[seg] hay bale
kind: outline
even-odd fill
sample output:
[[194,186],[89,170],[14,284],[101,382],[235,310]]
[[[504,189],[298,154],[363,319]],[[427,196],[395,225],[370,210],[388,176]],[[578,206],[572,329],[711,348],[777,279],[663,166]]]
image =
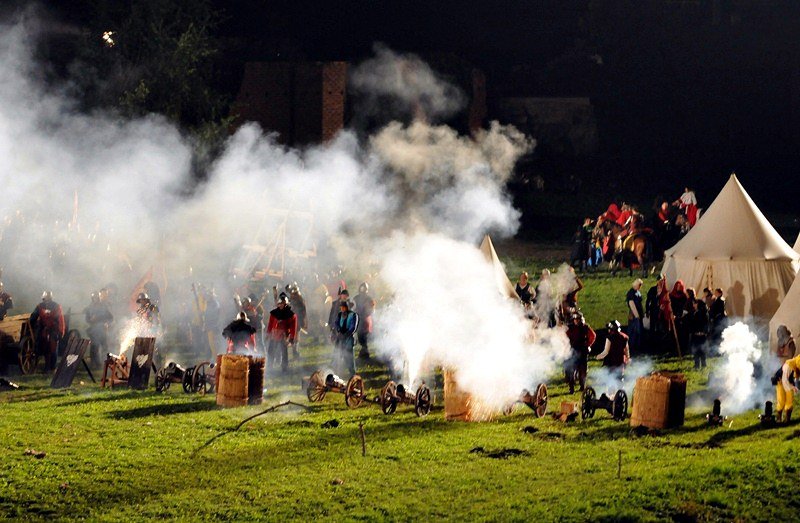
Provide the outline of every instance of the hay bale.
[[229,407],[244,406],[248,404],[249,392],[249,358],[245,356],[230,354],[222,355],[219,370],[218,380],[216,385],[217,389],[216,401],[219,406]]
[[444,389],[445,419],[448,421],[487,421],[492,419],[496,413],[490,411],[470,394],[460,389],[456,377],[455,370],[443,370],[444,378]]

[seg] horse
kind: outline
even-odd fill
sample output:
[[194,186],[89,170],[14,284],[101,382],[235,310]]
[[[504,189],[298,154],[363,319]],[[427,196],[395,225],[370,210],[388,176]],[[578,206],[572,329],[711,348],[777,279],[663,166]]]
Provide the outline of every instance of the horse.
[[623,240],[621,236],[627,229],[615,222],[607,220],[598,220],[595,230],[606,236],[610,233],[613,240],[614,250],[607,253],[607,259],[612,275],[616,275],[619,268],[628,268],[629,274],[633,275],[633,265],[638,264],[642,270],[642,275],[646,276],[653,257],[654,245],[650,235],[640,231],[634,231]]

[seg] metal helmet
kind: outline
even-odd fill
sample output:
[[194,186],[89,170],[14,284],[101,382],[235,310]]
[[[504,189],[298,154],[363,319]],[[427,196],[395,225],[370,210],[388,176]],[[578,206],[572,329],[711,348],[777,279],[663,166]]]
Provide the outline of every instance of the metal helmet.
[[138,304],[146,301],[149,302],[149,295],[143,292],[140,292],[137,297],[136,302]]
[[362,282],[359,286],[359,292],[361,292],[365,293],[369,291],[369,286],[367,282]]
[[575,312],[571,315],[571,319],[574,320],[576,320],[580,322],[583,322],[584,318],[584,316],[581,312],[577,311],[579,312]]
[[278,299],[278,303],[281,303],[288,304],[289,300],[287,295],[286,294],[282,292],[279,296]]
[[91,301],[94,303],[99,301],[99,296],[98,292],[92,292],[90,296]]
[[242,311],[238,313],[236,317],[236,320],[248,322],[249,320],[248,316],[247,315],[244,311]]
[[608,322],[606,326],[608,330],[611,330],[618,331],[621,329],[621,325],[619,321],[616,320],[612,320]]
[[48,290],[45,290],[42,295],[42,300],[52,300],[52,292]]
[[252,305],[253,301],[250,297],[247,297],[242,300],[242,305],[244,306],[248,306]]

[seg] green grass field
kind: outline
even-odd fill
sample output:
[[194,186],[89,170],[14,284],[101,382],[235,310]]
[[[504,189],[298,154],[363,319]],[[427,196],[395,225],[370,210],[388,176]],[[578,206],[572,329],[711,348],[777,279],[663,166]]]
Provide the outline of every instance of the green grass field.
[[[755,411],[733,417],[721,428],[706,428],[704,415],[710,406],[688,411],[685,427],[659,435],[636,437],[627,423],[617,423],[600,410],[593,419],[565,424],[546,417],[538,420],[522,405],[511,415],[486,423],[445,422],[439,406],[427,418],[417,418],[409,407],[400,406],[396,415],[384,416],[374,404],[348,410],[341,395],[333,394],[307,410],[290,407],[255,418],[237,431],[224,433],[245,418],[285,399],[307,404],[299,379],[328,361],[327,347],[306,348],[301,366],[294,367],[290,376],[269,381],[264,406],[218,409],[213,398],[188,395],[174,388],[166,393],[100,390],[80,374],[72,390],[51,391],[44,376],[20,378],[21,391],[0,393],[0,519],[115,521],[165,519],[208,520],[255,520],[414,521],[436,519],[511,521],[724,521],[789,520],[800,504],[792,494],[798,478],[800,425],[762,430]],[[591,322],[624,315],[624,293],[630,284],[629,277],[588,276],[581,302]],[[665,359],[657,363],[658,368],[687,372],[690,397],[707,387],[708,374],[693,372],[689,360]],[[362,370],[373,395],[388,378],[383,368],[371,364]],[[552,411],[566,398],[577,401],[554,376],[550,383]],[[364,425],[368,453],[362,457],[359,423]],[[25,453],[27,448],[47,453],[41,460]],[[322,428],[330,420],[338,420],[338,428]]]

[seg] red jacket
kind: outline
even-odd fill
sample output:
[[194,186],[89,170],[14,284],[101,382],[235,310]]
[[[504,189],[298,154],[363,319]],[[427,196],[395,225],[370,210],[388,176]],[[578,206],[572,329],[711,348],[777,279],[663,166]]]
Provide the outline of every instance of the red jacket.
[[295,340],[297,332],[297,316],[288,305],[282,309],[278,308],[273,309],[270,313],[267,329],[267,334],[269,338],[276,341],[280,341],[288,338],[289,343]]

